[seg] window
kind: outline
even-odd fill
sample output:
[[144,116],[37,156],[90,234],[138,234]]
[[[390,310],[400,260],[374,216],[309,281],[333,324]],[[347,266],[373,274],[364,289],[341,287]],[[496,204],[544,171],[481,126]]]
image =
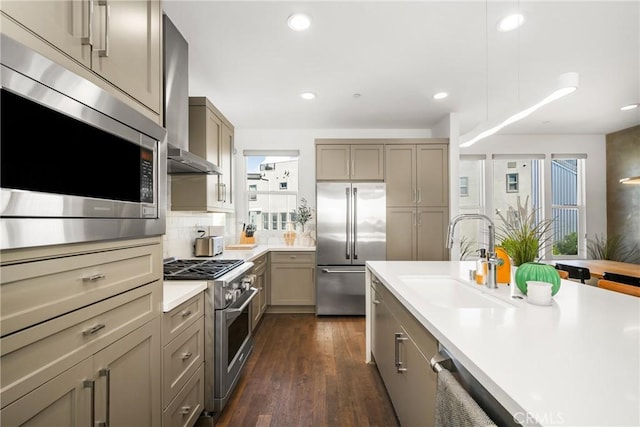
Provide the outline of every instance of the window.
[[509,193],[517,193],[519,190],[519,174],[517,173],[510,173],[506,174],[506,192]]
[[[460,182],[460,192],[459,205],[460,213],[484,213],[484,187],[485,155],[461,155],[459,164]],[[486,234],[486,229],[480,221],[463,221],[458,224],[458,233],[460,245],[460,259],[473,259],[477,258],[477,250],[481,247],[488,247],[488,237]]]
[[577,155],[552,155],[551,166],[551,196],[553,223],[553,258],[574,257],[583,251],[579,249],[584,246],[583,229],[581,222],[583,218],[582,194],[583,156]]
[[460,177],[460,197],[468,197],[469,195],[469,190],[468,186],[469,178],[465,176],[464,177]]
[[285,230],[287,222],[294,221],[293,212],[297,208],[298,196],[298,152],[294,150],[268,150],[264,151],[252,150],[245,150],[246,180],[248,222],[255,225],[257,230],[270,230],[274,231]]
[[256,195],[257,189],[257,185],[253,184],[250,184],[249,187],[249,201],[257,201],[257,193]]

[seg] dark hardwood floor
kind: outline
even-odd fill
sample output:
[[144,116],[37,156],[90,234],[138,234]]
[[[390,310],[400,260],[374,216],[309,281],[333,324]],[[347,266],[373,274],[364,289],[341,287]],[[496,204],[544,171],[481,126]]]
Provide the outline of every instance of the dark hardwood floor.
[[365,326],[364,317],[318,317],[314,315],[266,314],[255,336],[255,347],[232,397],[216,422],[217,426],[399,426],[398,422],[376,367],[365,363]]

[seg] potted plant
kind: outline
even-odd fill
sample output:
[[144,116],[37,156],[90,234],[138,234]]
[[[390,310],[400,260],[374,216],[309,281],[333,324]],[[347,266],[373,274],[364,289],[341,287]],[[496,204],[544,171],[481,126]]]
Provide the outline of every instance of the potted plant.
[[553,219],[537,220],[535,210],[529,210],[529,196],[522,205],[519,196],[517,200],[517,205],[515,209],[509,206],[506,216],[498,212],[501,222],[496,231],[496,238],[512,260],[515,267],[519,267],[512,280],[525,295],[527,291],[526,280],[535,280],[548,282],[553,284],[553,294],[557,293],[560,283],[559,275],[553,266],[537,262],[541,257],[541,253],[551,241],[551,228],[553,224]]
[[308,202],[305,198],[301,198],[300,204],[294,212],[295,216],[295,222],[301,226],[301,232],[303,240],[303,244],[307,246],[311,244],[311,239],[310,232],[305,230],[305,226],[312,218],[312,209],[308,206]]

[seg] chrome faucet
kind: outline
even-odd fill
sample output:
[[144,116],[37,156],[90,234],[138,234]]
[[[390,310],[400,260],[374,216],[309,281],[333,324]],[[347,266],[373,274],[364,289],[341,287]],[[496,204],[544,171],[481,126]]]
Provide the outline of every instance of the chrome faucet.
[[496,256],[495,247],[495,229],[493,221],[488,216],[481,214],[472,213],[470,214],[462,214],[458,215],[451,220],[448,227],[447,248],[452,248],[454,241],[454,233],[456,225],[463,220],[474,219],[483,220],[488,222],[489,243],[489,247],[486,255],[488,264],[487,269],[487,279],[485,284],[488,288],[495,289],[497,288],[497,267],[503,264],[502,260]]

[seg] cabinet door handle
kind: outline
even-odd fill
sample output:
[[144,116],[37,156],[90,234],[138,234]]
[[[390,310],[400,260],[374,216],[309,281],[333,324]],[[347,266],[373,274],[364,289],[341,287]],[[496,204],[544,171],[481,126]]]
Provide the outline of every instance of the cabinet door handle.
[[184,406],[180,408],[179,414],[184,415],[188,415],[190,413],[191,409],[191,407],[189,406]]
[[91,420],[91,426],[95,426],[95,381],[93,380],[84,380],[83,383],[83,387],[86,388],[90,388],[91,390],[91,404],[90,402],[91,408],[90,407],[91,416],[90,414]]
[[83,282],[95,282],[106,278],[106,275],[102,273],[98,273],[96,274],[84,277],[82,279]]
[[408,338],[401,336],[404,334],[400,332],[401,333],[396,333],[394,334],[395,342],[395,364],[397,372],[400,373],[407,371],[407,369],[402,367],[403,363],[400,359],[400,342],[402,341],[406,341]]
[[187,360],[192,356],[192,352],[186,351],[188,352],[183,353],[181,357],[183,361],[186,360]]
[[222,183],[218,183],[218,190],[217,201],[220,202],[224,202],[224,184]]
[[109,57],[109,31],[110,9],[110,5],[108,4],[108,0],[98,0],[98,5],[104,7],[105,7],[105,38],[104,49],[98,50],[98,57]]
[[191,310],[186,310],[181,313],[181,315],[184,319],[185,318],[191,315],[192,314]]
[[422,196],[422,192],[421,187],[418,187],[417,190],[417,203],[421,203]]
[[93,0],[89,0],[88,2],[89,8],[88,14],[87,31],[87,37],[82,37],[81,42],[84,45],[91,45],[93,44],[92,35],[92,29],[93,13],[94,9]]
[[371,301],[375,304],[380,304],[380,301],[376,299],[375,299]]
[[107,326],[104,324],[98,324],[96,325],[91,327],[87,329],[82,332],[83,336],[87,336],[92,335],[105,328]]
[[99,376],[106,377],[105,400],[106,406],[105,417],[105,421],[99,423],[99,426],[104,427],[109,427],[110,423],[110,368],[104,368],[99,370]]

